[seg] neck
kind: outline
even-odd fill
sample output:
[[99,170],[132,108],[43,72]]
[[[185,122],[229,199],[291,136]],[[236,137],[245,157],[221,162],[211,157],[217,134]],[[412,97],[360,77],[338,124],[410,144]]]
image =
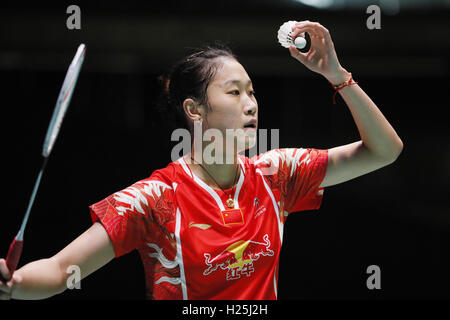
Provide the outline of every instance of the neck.
[[188,154],[187,158],[189,166],[194,173],[201,179],[210,186],[217,189],[227,189],[231,188],[235,185],[239,178],[240,174],[240,167],[238,161],[238,156],[236,152],[234,155],[234,161],[226,160],[222,161],[219,163],[214,162],[210,164],[206,163],[202,156],[196,155],[193,153],[189,155]]

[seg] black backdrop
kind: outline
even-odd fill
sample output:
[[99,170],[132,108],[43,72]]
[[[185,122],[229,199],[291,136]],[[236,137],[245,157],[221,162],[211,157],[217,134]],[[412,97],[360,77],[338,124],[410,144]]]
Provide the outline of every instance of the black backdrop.
[[[280,146],[329,148],[359,140],[359,135],[348,110],[341,99],[333,106],[331,88],[324,78],[307,70],[277,44],[275,34],[279,25],[288,19],[320,21],[330,30],[341,62],[376,103],[404,142],[404,151],[394,164],[349,182],[326,188],[321,210],[293,213],[286,224],[280,265],[279,299],[361,299],[448,298],[450,293],[449,254],[450,214],[446,200],[450,170],[450,148],[447,110],[448,106],[449,44],[448,7],[401,11],[395,15],[382,14],[382,30],[367,30],[365,8],[343,11],[322,11],[286,2],[190,2],[166,1],[162,4],[114,4],[99,1],[96,5],[80,2],[83,29],[70,31],[65,26],[67,2],[57,6],[41,4],[3,7],[1,11],[0,72],[2,135],[2,205],[0,225],[0,256],[6,256],[9,244],[19,228],[40,164],[42,143],[66,69],[79,43],[87,43],[87,55],[72,102],[45,172],[25,235],[25,245],[20,265],[54,255],[91,225],[88,206],[150,174],[170,162],[170,131],[155,110],[154,102],[159,92],[157,77],[193,46],[216,40],[225,41],[233,48],[255,84],[260,111],[260,128],[280,128]],[[112,262],[82,282],[82,290],[69,290],[50,299],[144,299],[144,270],[136,251]],[[381,290],[368,290],[366,269],[370,264],[381,267]]]

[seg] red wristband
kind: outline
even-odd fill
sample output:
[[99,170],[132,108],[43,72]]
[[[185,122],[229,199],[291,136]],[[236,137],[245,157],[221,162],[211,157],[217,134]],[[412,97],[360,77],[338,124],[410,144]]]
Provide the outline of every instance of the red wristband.
[[350,77],[343,83],[339,85],[332,85],[332,86],[335,91],[333,95],[333,104],[336,104],[336,102],[335,98],[338,91],[348,86],[353,85],[359,83],[355,81],[354,81],[351,73],[350,72]]

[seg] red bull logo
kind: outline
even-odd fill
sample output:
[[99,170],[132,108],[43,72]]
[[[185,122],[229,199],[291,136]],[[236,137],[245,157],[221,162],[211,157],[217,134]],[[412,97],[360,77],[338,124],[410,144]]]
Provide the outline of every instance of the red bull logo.
[[274,256],[274,251],[270,249],[271,243],[267,234],[265,234],[263,238],[264,242],[258,242],[250,240],[241,240],[234,243],[227,247],[226,249],[212,259],[210,253],[204,253],[205,263],[208,267],[203,273],[205,276],[217,270],[219,267],[223,270],[227,270],[227,280],[233,280],[241,278],[242,275],[250,276],[254,269],[253,262],[257,260],[262,256]]

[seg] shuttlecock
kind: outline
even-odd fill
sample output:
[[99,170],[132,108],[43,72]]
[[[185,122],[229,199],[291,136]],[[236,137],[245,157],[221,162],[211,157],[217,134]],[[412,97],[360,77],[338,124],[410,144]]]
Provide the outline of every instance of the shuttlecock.
[[296,21],[289,21],[281,25],[278,31],[278,40],[281,45],[286,48],[288,48],[291,46],[295,46],[299,49],[303,49],[306,45],[306,41],[304,32],[300,34],[299,34],[294,40],[291,35],[293,34],[292,27],[298,22]]

